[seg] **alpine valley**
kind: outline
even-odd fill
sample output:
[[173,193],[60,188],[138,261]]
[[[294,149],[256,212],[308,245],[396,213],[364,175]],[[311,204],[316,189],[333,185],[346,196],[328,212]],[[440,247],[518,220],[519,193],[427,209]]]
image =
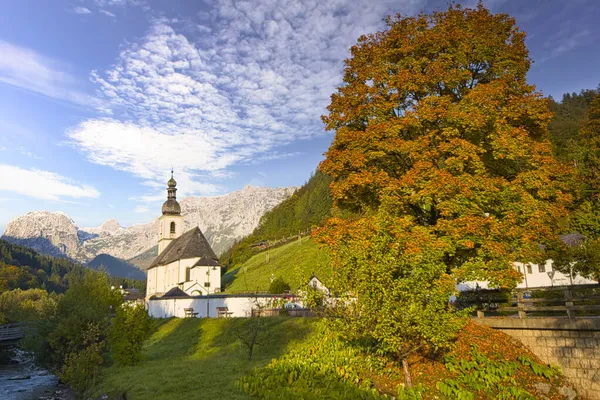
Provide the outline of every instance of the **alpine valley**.
[[[146,224],[138,224],[128,227],[123,227],[114,219],[109,219],[96,228],[81,228],[64,212],[33,211],[9,221],[2,238],[7,241],[29,247],[47,255],[67,257],[87,264],[99,256],[105,254],[124,260],[128,260],[136,266],[143,268],[156,256],[158,236],[158,218]],[[246,186],[241,190],[232,192],[226,195],[210,197],[185,197],[180,201],[184,223],[184,230],[188,230],[196,226],[200,227],[216,253],[221,254],[232,246],[234,242],[253,232],[264,213],[270,210],[294,193],[298,187],[272,188]],[[161,214],[158,207],[156,214]]]

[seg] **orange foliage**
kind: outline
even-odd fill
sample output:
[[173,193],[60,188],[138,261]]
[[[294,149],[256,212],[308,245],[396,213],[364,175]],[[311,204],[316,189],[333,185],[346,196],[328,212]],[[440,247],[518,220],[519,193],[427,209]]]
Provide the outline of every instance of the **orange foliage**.
[[[316,236],[333,249],[355,239],[366,249],[373,234],[361,228],[374,225],[369,221],[385,207],[386,218],[394,221],[399,253],[409,258],[432,245],[445,250],[439,259],[458,280],[481,279],[505,286],[514,286],[520,275],[511,269],[512,261],[538,261],[544,258],[544,248],[539,244],[557,245],[556,231],[573,197],[574,187],[571,168],[557,161],[552,153],[546,129],[551,117],[546,99],[525,81],[531,61],[524,43],[525,35],[508,15],[491,13],[480,4],[475,10],[452,4],[447,11],[413,17],[396,16],[387,20],[388,30],[361,37],[346,61],[344,83],[332,97],[328,115],[322,117],[328,129],[335,130],[335,138],[319,168],[334,178],[331,189],[337,207],[350,210],[361,216],[353,219],[334,219]],[[343,269],[346,261],[333,257],[334,268]]]

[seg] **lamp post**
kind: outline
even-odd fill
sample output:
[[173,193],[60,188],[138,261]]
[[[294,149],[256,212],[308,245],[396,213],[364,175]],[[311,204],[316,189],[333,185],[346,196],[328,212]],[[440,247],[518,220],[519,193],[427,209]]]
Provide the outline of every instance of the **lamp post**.
[[[209,267],[207,271],[207,278],[208,282],[207,291],[207,319],[210,315],[209,314],[209,308],[210,296],[209,298],[210,292],[211,283],[210,278],[210,274],[211,268]],[[213,265],[212,270],[216,270],[216,266],[215,268]]]

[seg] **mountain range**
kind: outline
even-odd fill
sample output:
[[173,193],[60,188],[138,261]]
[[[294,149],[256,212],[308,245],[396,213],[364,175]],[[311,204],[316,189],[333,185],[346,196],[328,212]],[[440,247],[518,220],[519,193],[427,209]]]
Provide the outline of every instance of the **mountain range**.
[[[114,219],[109,219],[97,227],[89,228],[80,227],[64,212],[33,211],[16,218],[9,222],[1,238],[7,241],[29,247],[47,255],[67,257],[83,263],[89,263],[99,255],[106,254],[124,260],[129,260],[138,266],[145,265],[148,258],[152,258],[156,252],[155,247],[158,240],[158,218],[146,224],[138,224],[128,227],[123,227]],[[298,187],[272,188],[246,186],[241,190],[226,195],[209,197],[185,197],[179,201],[184,219],[184,231],[199,226],[216,253],[220,254],[232,246],[234,242],[251,233],[259,225],[260,219],[263,215],[295,192]]]

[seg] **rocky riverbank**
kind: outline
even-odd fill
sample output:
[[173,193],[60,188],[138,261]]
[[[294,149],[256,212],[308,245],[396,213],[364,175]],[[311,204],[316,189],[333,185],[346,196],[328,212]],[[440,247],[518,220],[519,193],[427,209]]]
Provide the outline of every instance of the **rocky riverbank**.
[[7,365],[0,365],[0,399],[13,400],[72,400],[71,392],[68,387],[59,383],[58,377],[46,370],[40,368],[35,365],[33,361],[33,357],[28,353],[18,349],[14,349],[10,360]]

